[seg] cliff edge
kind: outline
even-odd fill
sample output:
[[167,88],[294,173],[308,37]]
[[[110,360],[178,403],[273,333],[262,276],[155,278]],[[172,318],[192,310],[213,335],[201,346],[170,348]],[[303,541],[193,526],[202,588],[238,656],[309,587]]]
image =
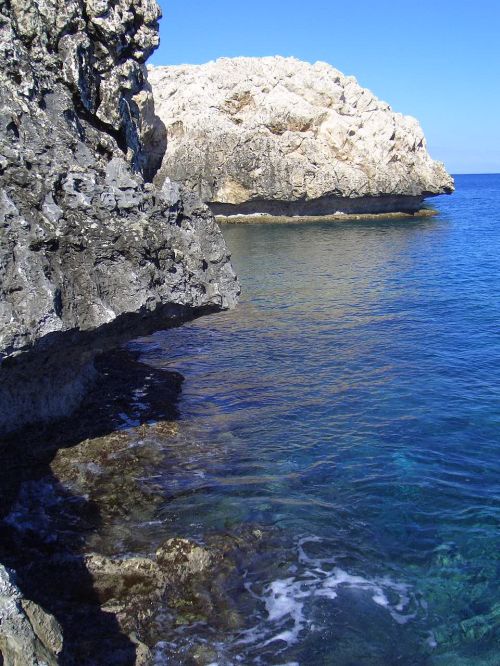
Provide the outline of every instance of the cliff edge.
[[93,376],[93,359],[97,353],[144,333],[174,325],[202,314],[233,306],[239,289],[221,233],[209,211],[194,195],[167,180],[160,189],[149,183],[159,163],[158,153],[149,156],[143,145],[150,127],[140,115],[138,103],[152,111],[152,96],[147,87],[145,61],[158,43],[159,8],[154,0],[0,0],[0,435],[33,421],[61,416],[75,407]]
[[344,213],[416,212],[425,197],[453,192],[453,181],[442,164],[430,159],[422,130],[414,118],[393,112],[390,106],[325,62],[310,64],[291,57],[221,59],[202,65],[186,65],[148,68],[158,114],[167,128],[168,145],[158,179],[170,177],[183,183],[207,202],[216,214],[324,215]]

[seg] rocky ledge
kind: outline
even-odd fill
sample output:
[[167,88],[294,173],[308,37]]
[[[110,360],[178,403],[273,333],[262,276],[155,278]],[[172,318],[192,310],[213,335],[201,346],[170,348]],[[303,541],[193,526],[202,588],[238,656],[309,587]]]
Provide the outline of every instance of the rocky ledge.
[[186,65],[148,68],[158,114],[167,129],[168,148],[156,180],[161,183],[167,176],[181,182],[208,203],[215,214],[226,216],[237,215],[305,216],[343,214],[414,213],[420,209],[424,198],[453,191],[453,182],[442,163],[430,159],[422,130],[414,118],[393,112],[390,106],[359,85],[356,81],[323,62],[309,64],[290,57],[222,59],[202,65]]
[[[152,0],[13,0],[0,2],[0,436],[31,421],[58,417],[74,409],[94,376],[93,359],[98,353],[138,335],[177,324],[201,314],[231,307],[239,290],[223,238],[209,210],[193,194],[166,180],[159,189],[150,182],[161,160],[162,123],[154,119],[152,99],[146,80],[145,61],[158,43],[159,6]],[[154,139],[156,151],[144,148]]]

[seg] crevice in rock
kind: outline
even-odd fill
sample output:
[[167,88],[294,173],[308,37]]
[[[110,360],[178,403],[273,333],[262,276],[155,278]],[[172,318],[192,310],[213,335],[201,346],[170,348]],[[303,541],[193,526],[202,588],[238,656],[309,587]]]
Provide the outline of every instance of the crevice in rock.
[[98,118],[95,114],[91,113],[85,108],[78,95],[75,93],[73,97],[73,102],[78,116],[85,121],[98,132],[101,132],[107,134],[113,138],[121,151],[126,155],[128,150],[128,148],[125,135],[123,130],[117,130],[108,124]]

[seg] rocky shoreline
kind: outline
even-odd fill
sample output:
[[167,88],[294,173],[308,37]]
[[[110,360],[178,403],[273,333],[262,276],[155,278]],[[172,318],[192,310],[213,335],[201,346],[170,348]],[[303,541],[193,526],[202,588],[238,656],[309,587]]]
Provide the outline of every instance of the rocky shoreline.
[[57,0],[26,4],[17,0],[0,7],[0,181],[0,436],[30,422],[58,418],[75,409],[95,377],[92,365],[97,355],[139,335],[182,323],[200,315],[234,306],[239,289],[222,235],[209,210],[192,194],[167,181],[160,189],[149,182],[158,163],[157,156],[144,147],[151,135],[147,113],[155,112],[143,64],[158,44],[159,7],[153,1],[121,0],[116,4]]
[[[10,573],[0,565],[0,646],[5,666],[55,664],[59,663],[92,666],[98,663],[138,666],[154,663],[154,654],[165,643],[175,643],[182,628],[196,627],[200,621],[222,636],[243,629],[255,601],[245,590],[243,571],[258,567],[280,572],[287,562],[287,547],[277,531],[249,524],[220,532],[207,532],[201,540],[185,539],[175,524],[159,525],[144,543],[138,536],[155,517],[169,490],[156,485],[154,472],[160,464],[173,465],[175,456],[186,457],[186,444],[179,440],[177,401],[183,380],[178,373],[160,371],[140,362],[134,352],[119,351],[101,357],[97,362],[98,381],[74,416],[42,428],[28,428],[2,443],[0,522],[0,560],[9,567]],[[213,662],[214,652],[208,640],[202,639],[180,647],[179,663],[201,665]],[[21,465],[16,454],[20,445],[29,443],[28,454]]]
[[[154,107],[144,63],[158,44],[159,5],[148,0],[95,1],[15,0],[0,3],[0,448],[0,662],[5,666],[108,663],[125,664],[144,663],[146,651],[133,633],[124,633],[115,613],[102,608],[85,544],[103,519],[98,501],[77,493],[52,469],[52,463],[87,439],[98,443],[87,450],[105,459],[111,443],[125,446],[118,415],[133,388],[144,392],[154,378],[163,402],[147,413],[158,422],[174,416],[180,377],[158,378],[152,370],[125,358],[103,361],[103,355],[132,339],[234,306],[240,291],[221,232],[211,213],[196,196],[170,181],[157,188],[151,181],[160,162],[164,144],[151,151],[150,142],[162,133],[151,125]],[[123,504],[119,480],[127,501],[146,502],[154,509],[150,493],[141,499],[130,477],[138,458],[125,456],[130,465],[128,478],[112,476],[112,486]],[[95,463],[70,460],[70,470]],[[105,493],[106,484],[102,477],[99,493]]]
[[[186,455],[186,445],[172,446],[178,434],[177,402],[183,377],[142,364],[135,354],[117,349],[134,338],[234,307],[240,291],[228,250],[212,213],[265,213],[277,222],[294,215],[363,220],[366,215],[418,215],[425,197],[452,191],[453,184],[442,166],[429,159],[421,132],[414,122],[397,116],[354,83],[316,64],[317,80],[336,89],[325,103],[322,92],[305,85],[314,116],[283,114],[283,105],[260,123],[271,158],[261,171],[237,150],[223,178],[213,158],[201,178],[189,143],[175,151],[175,139],[189,133],[156,117],[145,62],[158,44],[159,7],[151,0],[68,0],[12,0],[0,3],[0,483],[0,658],[4,666],[151,664],[155,649],[182,628],[204,623],[215,633],[182,653],[185,664],[209,664],[215,660],[210,644],[229,631],[242,630],[259,601],[243,584],[244,573],[260,568],[280,574],[289,565],[289,551],[277,531],[250,525],[188,539],[173,526],[162,526],[154,539],[141,543],[137,527],[151,524],[166,493],[154,480],[157,465]],[[349,120],[342,125],[341,151],[349,140],[349,151],[329,174],[321,167],[312,176],[309,168],[318,137],[339,149],[324,103],[349,117],[351,106],[366,115],[354,134]],[[236,87],[224,98],[225,120],[257,157],[264,144],[245,138],[246,114],[254,115],[253,93]],[[202,152],[227,143],[209,125],[196,140]],[[380,140],[394,142],[380,171]],[[368,127],[377,140],[367,146],[357,140]],[[375,155],[368,162],[372,174],[359,167],[369,150]],[[291,62],[278,62],[278,80]],[[184,86],[198,115],[192,88]],[[271,174],[277,159],[285,170]],[[257,85],[269,102],[258,73]],[[233,175],[248,173],[251,183]],[[283,141],[291,158],[283,160]],[[332,165],[328,150],[322,164]],[[354,154],[355,171],[346,164]],[[171,147],[162,163],[167,141]]]

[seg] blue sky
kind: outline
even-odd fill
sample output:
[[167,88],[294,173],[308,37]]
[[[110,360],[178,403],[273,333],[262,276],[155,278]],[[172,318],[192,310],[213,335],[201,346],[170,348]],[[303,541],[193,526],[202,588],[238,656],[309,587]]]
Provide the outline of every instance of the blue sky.
[[347,1],[305,0],[167,0],[160,3],[164,17],[161,22],[161,46],[149,61],[156,64],[202,63],[223,56],[241,56],[288,55],[312,62],[319,60],[328,62],[346,74],[351,74],[397,111],[413,115],[419,119],[427,137],[429,150],[434,158],[443,160],[452,173],[500,172],[500,0],[421,0],[417,1],[353,0]]

